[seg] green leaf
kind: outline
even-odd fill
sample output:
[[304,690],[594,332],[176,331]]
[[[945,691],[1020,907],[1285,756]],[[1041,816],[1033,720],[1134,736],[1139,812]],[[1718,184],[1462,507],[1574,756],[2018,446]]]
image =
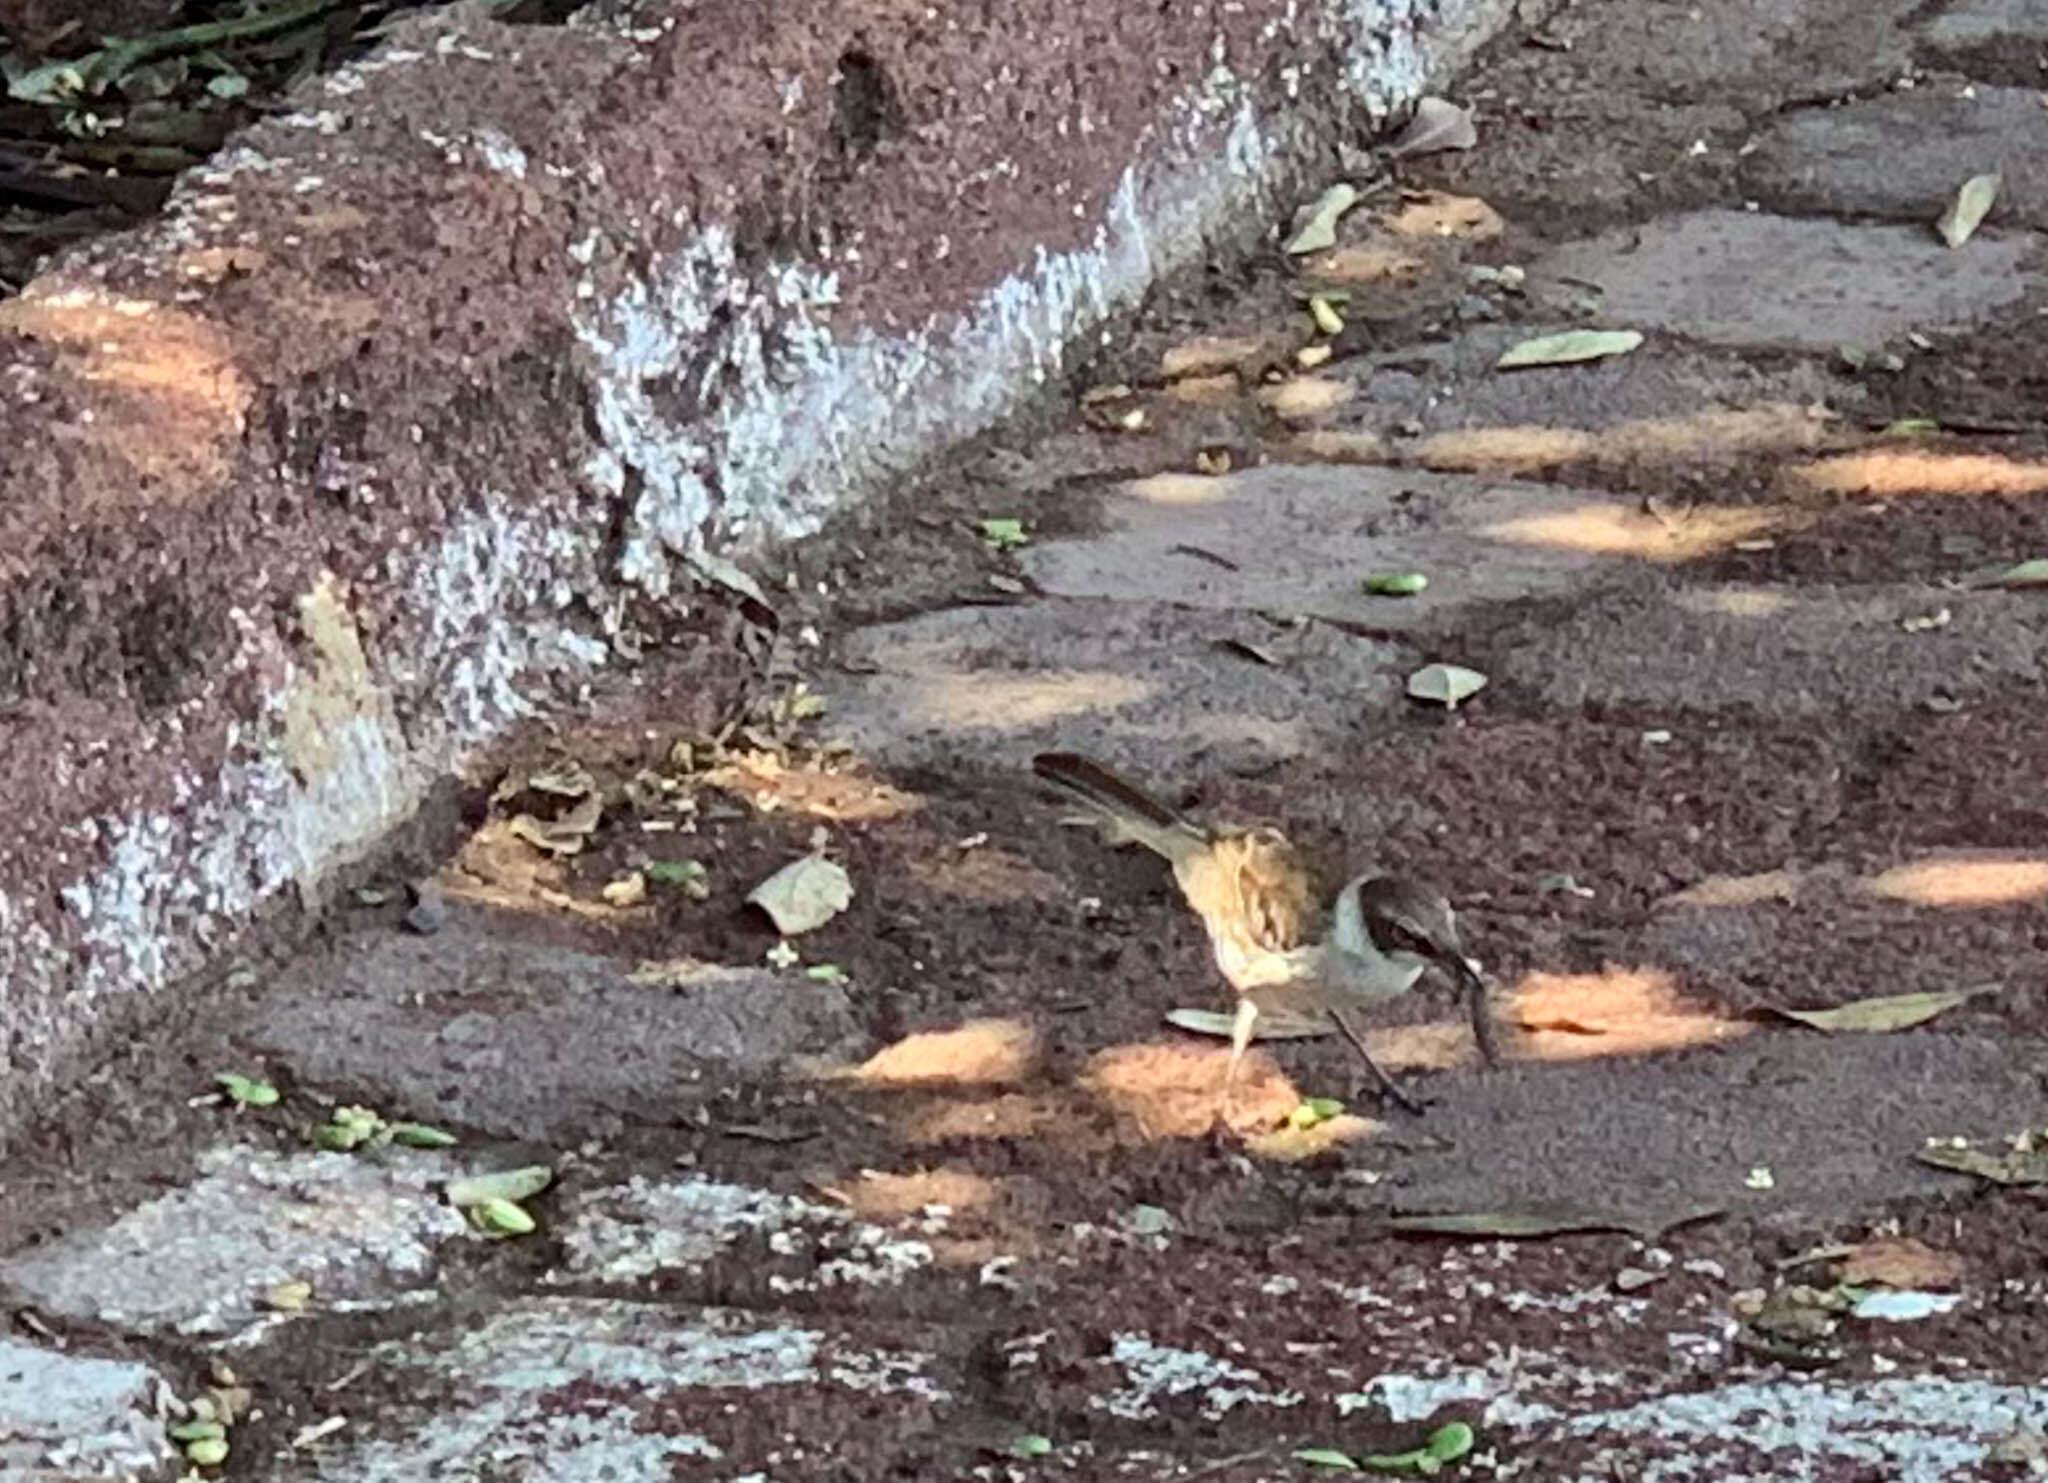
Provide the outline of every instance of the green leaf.
[[833,985],[843,985],[849,981],[848,975],[839,965],[832,963],[820,963],[805,967],[805,976],[810,980]]
[[1312,1128],[1341,1115],[1345,1109],[1345,1104],[1337,1099],[1322,1097],[1304,1099],[1289,1114],[1287,1120],[1290,1126],[1300,1129]]
[[2048,559],[2036,558],[2019,563],[1980,581],[1976,585],[1986,587],[2019,588],[2048,586]]
[[238,73],[230,72],[220,74],[210,79],[206,85],[207,92],[214,97],[225,100],[231,100],[245,95],[249,88],[248,78]]
[[1418,1448],[1403,1453],[1369,1455],[1360,1459],[1358,1465],[1364,1469],[1387,1472],[1415,1472],[1425,1474],[1433,1474],[1439,1466],[1423,1449]]
[[477,1207],[493,1201],[513,1202],[527,1199],[544,1191],[552,1181],[554,1172],[550,1166],[541,1164],[464,1177],[450,1181],[446,1187],[448,1202],[458,1208]]
[[1130,1210],[1124,1220],[1125,1227],[1134,1234],[1142,1236],[1152,1236],[1168,1234],[1174,1227],[1174,1220],[1170,1213],[1159,1207],[1147,1204],[1138,1204]]
[[506,1237],[530,1234],[536,1229],[536,1223],[532,1215],[514,1201],[501,1198],[491,1198],[465,1208],[465,1213],[473,1226],[486,1234],[497,1237]]
[[275,1085],[266,1080],[229,1073],[222,1073],[216,1076],[216,1081],[232,1101],[241,1106],[254,1107],[267,1107],[277,1104],[280,1095]]
[[1012,1456],[1021,1459],[1032,1459],[1047,1456],[1053,1451],[1054,1445],[1049,1437],[1038,1434],[1025,1434],[1016,1438],[1009,1449]]
[[325,1123],[315,1130],[314,1138],[318,1146],[331,1151],[348,1152],[374,1139],[385,1127],[383,1120],[374,1110],[358,1106],[345,1106],[336,1109]]
[[1459,703],[1476,693],[1488,683],[1487,675],[1461,666],[1437,663],[1425,666],[1412,674],[1407,681],[1406,692],[1412,698],[1440,703],[1449,709],[1455,709]]
[[641,873],[650,883],[670,887],[686,887],[703,882],[707,876],[707,868],[693,858],[675,861],[655,861],[643,866]]
[[1378,573],[1367,576],[1362,583],[1363,590],[1370,595],[1394,597],[1405,597],[1419,594],[1428,586],[1428,579],[1425,574],[1417,572]]
[[181,1443],[224,1437],[226,1428],[218,1420],[191,1420],[169,1427],[168,1434],[171,1440]]
[[1359,1460],[1359,1466],[1377,1471],[1414,1472],[1427,1476],[1436,1474],[1448,1463],[1456,1461],[1470,1452],[1475,1444],[1475,1436],[1470,1426],[1462,1422],[1452,1422],[1433,1430],[1423,1447],[1400,1453],[1368,1456]]
[[1425,1445],[1425,1450],[1431,1458],[1439,1463],[1455,1461],[1469,1453],[1477,1441],[1471,1426],[1463,1422],[1453,1421],[1432,1432]]
[[226,1461],[230,1450],[228,1441],[223,1437],[199,1438],[184,1445],[184,1454],[189,1463],[197,1467],[207,1468],[218,1467]]
[[1359,1464],[1346,1453],[1332,1448],[1307,1448],[1292,1452],[1292,1459],[1317,1467],[1358,1471]]
[[1644,337],[1637,331],[1574,330],[1524,341],[1505,351],[1495,363],[1497,370],[1578,363],[1626,354],[1641,346]]
[[423,1149],[435,1149],[455,1146],[459,1141],[456,1135],[430,1125],[411,1122],[396,1122],[389,1125],[387,1130],[391,1140],[404,1146]]
[[1883,428],[1880,435],[1887,438],[1904,439],[1914,439],[1927,437],[1939,432],[1941,425],[1937,420],[1926,418],[1905,418],[1893,421]]
[[998,550],[1009,550],[1026,544],[1029,539],[1021,519],[1010,517],[982,519],[977,523],[982,539]]
[[1881,1033],[1918,1025],[1973,998],[1992,991],[1990,985],[1958,990],[1918,992],[1864,999],[1830,1009],[1798,1010],[1769,1006],[1772,1013],[1826,1032]]

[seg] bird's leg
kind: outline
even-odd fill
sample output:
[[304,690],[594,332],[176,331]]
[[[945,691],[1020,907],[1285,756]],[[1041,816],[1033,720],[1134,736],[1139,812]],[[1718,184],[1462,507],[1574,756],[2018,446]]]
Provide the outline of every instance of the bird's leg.
[[1422,1104],[1403,1091],[1376,1062],[1366,1047],[1362,1038],[1339,1010],[1331,1009],[1331,1017],[1359,1056],[1380,1093],[1409,1111],[1420,1115],[1424,1109]]
[[1465,979],[1471,1020],[1476,1042],[1487,1066],[1498,1066],[1500,1062],[1499,1046],[1487,998],[1487,991],[1484,981],[1477,971],[1473,970],[1469,961],[1464,961]]
[[1224,1078],[1220,1104],[1217,1115],[1217,1122],[1225,1131],[1232,1127],[1230,1118],[1235,1081],[1242,1061],[1248,1049],[1259,1011],[1255,1002],[1250,997],[1239,997],[1232,1028],[1231,1051]]

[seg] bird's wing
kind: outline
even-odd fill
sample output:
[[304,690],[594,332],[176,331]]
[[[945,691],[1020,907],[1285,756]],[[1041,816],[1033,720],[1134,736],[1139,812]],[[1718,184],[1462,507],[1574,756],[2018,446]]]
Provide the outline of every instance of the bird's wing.
[[1285,837],[1273,830],[1258,830],[1215,840],[1216,854],[1229,857],[1243,920],[1254,946],[1271,953],[1288,953],[1312,941],[1319,924],[1313,882]]

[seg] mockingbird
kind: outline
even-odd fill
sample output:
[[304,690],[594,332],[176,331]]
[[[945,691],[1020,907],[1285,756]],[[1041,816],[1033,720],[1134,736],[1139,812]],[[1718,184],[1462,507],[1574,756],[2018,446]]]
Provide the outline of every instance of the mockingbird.
[[1237,996],[1231,1055],[1224,1078],[1221,1115],[1227,1123],[1235,1078],[1260,1014],[1312,1017],[1327,1014],[1354,1048],[1379,1090],[1413,1112],[1421,1108],[1377,1065],[1344,1012],[1403,994],[1433,962],[1449,972],[1466,990],[1476,1039],[1489,1064],[1499,1059],[1481,977],[1461,951],[1452,910],[1440,891],[1401,876],[1362,874],[1351,879],[1327,902],[1292,843],[1277,828],[1205,829],[1094,761],[1072,753],[1043,753],[1033,759],[1034,772],[1087,804],[1112,844],[1138,843],[1168,861],[1183,896],[1207,929],[1217,965]]

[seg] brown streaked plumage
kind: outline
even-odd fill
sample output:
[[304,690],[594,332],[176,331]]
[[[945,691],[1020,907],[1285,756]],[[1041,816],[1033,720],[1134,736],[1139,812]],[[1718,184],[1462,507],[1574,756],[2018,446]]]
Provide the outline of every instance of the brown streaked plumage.
[[1498,1057],[1484,1000],[1484,984],[1462,954],[1451,909],[1440,893],[1414,880],[1388,876],[1356,876],[1326,905],[1304,860],[1285,834],[1271,827],[1206,830],[1100,764],[1073,753],[1043,753],[1033,759],[1034,772],[1090,806],[1112,843],[1139,843],[1168,860],[1185,900],[1205,925],[1219,969],[1239,998],[1239,1009],[1224,1089],[1224,1107],[1260,1012],[1326,1013],[1353,1046],[1378,1087],[1403,1105],[1419,1110],[1373,1060],[1345,1012],[1404,992],[1431,962],[1447,968],[1468,991],[1476,1038],[1489,1063]]

